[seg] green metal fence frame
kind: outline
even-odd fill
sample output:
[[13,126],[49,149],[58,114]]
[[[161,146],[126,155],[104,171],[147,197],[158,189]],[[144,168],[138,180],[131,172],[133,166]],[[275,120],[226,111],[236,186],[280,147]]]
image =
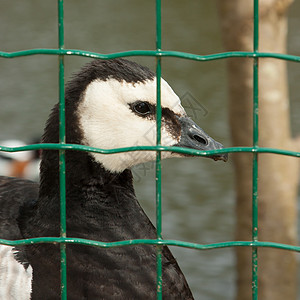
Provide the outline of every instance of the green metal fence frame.
[[[163,244],[201,250],[231,247],[252,247],[252,299],[257,300],[258,278],[258,247],[267,247],[300,252],[300,246],[269,242],[259,241],[258,236],[258,195],[257,191],[258,175],[258,153],[269,153],[300,157],[300,152],[268,148],[263,148],[258,146],[258,63],[259,58],[273,58],[296,62],[300,62],[300,56],[274,53],[258,52],[259,20],[259,0],[253,0],[254,9],[253,20],[254,24],[253,43],[253,52],[243,52],[239,51],[219,53],[210,55],[199,55],[175,51],[162,51],[161,46],[161,0],[156,0],[156,50],[134,50],[108,54],[104,54],[80,50],[64,48],[64,0],[57,0],[58,6],[58,49],[34,49],[12,52],[6,52],[0,51],[0,57],[9,58],[32,55],[57,55],[59,59],[59,107],[60,113],[59,144],[37,144],[20,147],[8,147],[0,146],[0,151],[11,152],[45,149],[59,150],[60,176],[60,237],[52,237],[34,238],[19,240],[10,240],[0,239],[0,244],[12,246],[39,243],[60,243],[61,269],[61,299],[66,300],[67,296],[66,244],[72,243],[109,248],[142,244],[151,244],[157,246],[157,299],[162,299],[162,267],[161,252]],[[79,145],[66,144],[65,129],[64,60],[65,55],[74,55],[102,59],[111,59],[119,57],[136,56],[152,56],[156,58],[157,91],[157,141],[156,146],[145,146],[111,149],[102,149]],[[206,61],[238,57],[247,57],[253,59],[253,147],[234,147],[218,150],[202,151],[183,148],[161,146],[161,100],[160,95],[161,61],[162,57],[173,57],[189,59],[196,61]],[[170,151],[198,156],[206,156],[219,153],[225,153],[248,152],[253,154],[252,223],[252,241],[235,241],[206,244],[207,245],[173,240],[162,240],[161,188],[161,151]],[[156,217],[157,239],[142,239],[113,242],[104,242],[78,238],[67,237],[66,226],[65,151],[70,149],[108,154],[130,151],[156,151]]]

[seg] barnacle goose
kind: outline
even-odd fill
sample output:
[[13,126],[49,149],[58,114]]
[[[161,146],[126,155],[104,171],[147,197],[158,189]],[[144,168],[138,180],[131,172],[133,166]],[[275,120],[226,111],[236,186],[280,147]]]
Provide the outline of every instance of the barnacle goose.
[[[121,58],[107,61],[95,60],[86,65],[66,86],[66,135],[67,143],[80,144],[102,148],[115,148],[139,145],[155,145],[156,141],[155,115],[156,111],[156,75],[148,69],[133,62]],[[130,166],[155,159],[155,151],[130,152],[108,155],[69,150],[66,155],[67,233],[69,237],[77,237],[109,242],[132,239],[156,239],[156,230],[140,206],[135,195]],[[68,299],[156,299],[156,247],[151,245],[139,245],[106,249],[79,245],[69,244],[67,248]],[[0,178],[0,237],[12,240],[34,237],[59,236],[59,159],[57,150],[43,150],[40,170],[40,184],[26,180],[6,177]],[[0,299],[59,299],[60,291],[60,264],[59,245],[51,244],[37,244],[20,247],[0,246]],[[203,150],[219,149],[223,146],[211,138],[187,116],[178,98],[166,81],[161,80],[162,119],[162,145],[179,146]],[[162,253],[163,275],[163,299],[194,299],[184,276],[168,248],[164,245]],[[43,137],[43,143],[58,143],[59,114],[57,104],[52,111],[46,125]],[[162,158],[181,156],[170,152],[162,152]],[[228,156],[219,154],[212,157],[216,160],[226,160]]]

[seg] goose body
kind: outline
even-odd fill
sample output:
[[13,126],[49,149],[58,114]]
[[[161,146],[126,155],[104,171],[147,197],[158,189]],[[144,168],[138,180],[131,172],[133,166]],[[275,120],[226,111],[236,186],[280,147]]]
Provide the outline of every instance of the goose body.
[[[66,135],[67,143],[80,144],[106,149],[140,145],[156,145],[155,113],[156,109],[156,83],[155,74],[148,69],[133,62],[122,59],[116,59],[109,61],[95,60],[84,67],[66,86]],[[135,239],[156,239],[156,230],[140,206],[134,191],[130,167],[138,163],[149,161],[155,159],[155,152],[145,151],[107,155],[75,151],[66,151],[66,181],[67,233],[68,237],[76,237],[108,242]],[[151,245],[139,245],[106,249],[86,246],[68,244],[67,249],[67,277],[68,299],[156,299],[156,247]],[[40,184],[25,180],[0,176],[0,238],[13,240],[34,237],[59,236],[59,167],[58,151],[43,150],[40,171]],[[16,248],[0,245],[0,299],[60,299],[60,266],[59,245],[49,244],[36,244]],[[177,96],[166,82],[162,80],[162,145],[179,146],[203,150],[219,149],[223,146],[212,139],[187,116]],[[167,247],[163,247],[162,256],[163,278],[163,299],[193,299],[190,289],[176,261]],[[58,143],[58,129],[59,125],[58,106],[55,106],[47,122],[43,138],[44,143]],[[163,152],[163,158],[180,156],[174,153]],[[226,155],[216,155],[214,159],[226,160]]]

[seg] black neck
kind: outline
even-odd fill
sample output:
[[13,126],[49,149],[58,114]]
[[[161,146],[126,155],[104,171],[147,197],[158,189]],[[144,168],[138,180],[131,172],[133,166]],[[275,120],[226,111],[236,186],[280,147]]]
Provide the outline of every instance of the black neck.
[[[96,162],[90,153],[80,151],[66,150],[66,206],[68,218],[72,218],[72,215],[76,213],[84,203],[92,199],[94,200],[99,197],[105,199],[109,197],[112,207],[117,198],[111,195],[112,191],[119,191],[123,190],[129,195],[134,196],[133,180],[131,171],[127,169],[121,173],[113,173],[103,168],[101,164]],[[52,235],[56,236],[59,234],[60,196],[59,163],[59,150],[43,150],[40,171],[40,185],[39,198],[35,207],[29,214],[31,214],[30,221],[26,226],[28,229],[28,234],[43,235]],[[76,144],[81,144],[82,137],[74,107],[69,107],[76,105],[72,102],[66,101],[66,133],[67,143]],[[59,127],[58,106],[55,106],[46,125],[45,132],[43,138],[43,143],[58,143]],[[53,224],[53,228],[44,227],[36,228],[36,222],[46,224]],[[130,197],[125,198],[123,199],[130,199]]]
[[[98,186],[121,186],[133,192],[132,175],[130,169],[120,173],[112,173],[102,167],[100,163],[95,162],[91,154],[81,151],[66,150],[66,189],[75,193],[80,193],[81,186],[88,185],[92,182]],[[52,198],[59,195],[59,156],[57,150],[44,150],[42,153],[41,170],[40,199],[47,198],[52,194]],[[78,90],[78,85],[69,85],[66,91],[65,115],[66,125],[66,142],[72,144],[81,144],[83,138],[76,111],[80,100],[73,95],[75,91],[78,96],[82,90]],[[59,109],[57,104],[53,109],[47,122],[43,138],[43,143],[59,143]]]

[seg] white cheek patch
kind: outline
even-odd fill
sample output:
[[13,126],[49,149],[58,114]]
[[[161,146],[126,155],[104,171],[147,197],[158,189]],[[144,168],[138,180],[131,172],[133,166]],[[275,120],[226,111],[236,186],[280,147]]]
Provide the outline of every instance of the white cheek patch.
[[[166,107],[170,109],[176,114],[180,115],[181,116],[186,115],[186,113],[183,107],[182,107],[180,99],[169,85],[164,79],[161,79],[161,103],[163,107]],[[156,79],[155,81],[155,87],[156,85]]]
[[14,254],[13,247],[10,246],[0,245],[0,299],[7,299],[28,300],[30,299],[32,279],[32,268],[30,265],[26,270],[23,265],[14,259]]
[[[114,95],[115,99],[114,101],[118,100],[120,102],[126,104],[132,103],[138,100],[142,101],[146,101],[152,104],[156,105],[157,102],[156,97],[156,77],[152,80],[147,80],[144,82],[133,83],[129,83],[124,81],[118,81],[114,79],[109,79],[105,81],[96,80],[89,85],[86,92],[92,90],[96,93],[98,93],[98,100],[99,98],[99,94],[106,97],[106,92],[108,96]],[[182,107],[180,99],[177,95],[165,80],[161,77],[161,106],[167,108],[171,110],[176,114],[181,115],[185,115],[186,113],[183,107]],[[109,104],[113,104],[112,102]]]
[[[133,84],[125,82],[120,82],[114,79],[109,79],[105,81],[96,80],[89,85],[84,93],[82,101],[79,105],[78,110],[79,123],[84,137],[83,144],[94,147],[105,149],[109,149],[136,146],[152,146],[156,145],[156,121],[138,116],[131,110],[129,104],[138,101],[146,101],[156,105],[156,80],[149,80],[143,83],[137,83]],[[135,151],[123,153],[106,155],[97,153],[91,153],[95,160],[99,162],[108,170],[114,172],[120,172],[137,164],[153,160],[156,158],[156,151]],[[185,112],[181,105],[178,97],[164,80],[162,80],[161,98],[162,106],[168,108],[178,115],[185,115]],[[177,144],[181,138],[172,136],[169,129],[162,125],[162,133],[161,138],[163,146],[171,146]],[[164,152],[162,156],[164,158],[173,156],[170,152]]]
[[[105,155],[101,154],[93,153],[94,158],[98,161],[102,163],[105,168],[113,172],[122,172],[125,168],[130,168],[135,165],[155,160],[156,158],[156,151],[132,151],[128,152],[124,152],[122,153]],[[125,147],[138,146],[156,146],[156,128],[157,127],[153,126],[154,132],[152,130],[130,145],[123,146]],[[161,142],[162,146],[171,146],[176,144],[179,142],[171,136],[168,131],[162,130]],[[169,152],[162,152],[162,159],[178,156],[176,154]]]

